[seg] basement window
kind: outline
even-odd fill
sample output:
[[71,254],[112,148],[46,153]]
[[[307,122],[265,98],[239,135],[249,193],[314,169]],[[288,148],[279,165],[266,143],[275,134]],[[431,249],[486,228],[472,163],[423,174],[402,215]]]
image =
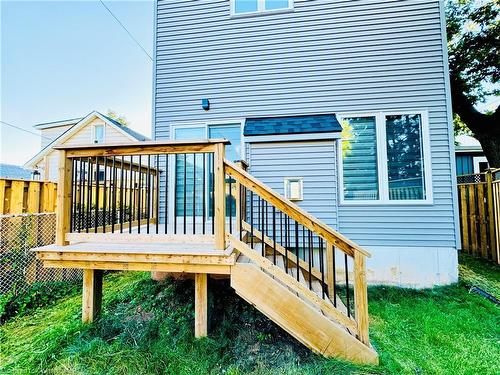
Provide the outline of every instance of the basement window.
[[285,178],[284,180],[284,184],[285,198],[286,198],[292,201],[299,201],[303,200],[303,178],[293,177],[289,177],[291,178]]

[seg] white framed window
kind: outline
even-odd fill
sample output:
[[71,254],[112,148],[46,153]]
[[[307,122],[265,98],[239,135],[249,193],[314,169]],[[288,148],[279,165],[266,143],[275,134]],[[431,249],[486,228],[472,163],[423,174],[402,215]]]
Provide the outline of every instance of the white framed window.
[[105,125],[103,124],[94,124],[92,128],[92,143],[104,143],[105,139]]
[[407,112],[385,112],[358,114],[344,114],[339,116],[343,127],[342,142],[339,152],[341,204],[407,204],[432,203],[432,196],[431,169],[428,118],[426,111],[409,111]]
[[303,200],[303,177],[288,177],[284,179],[284,186],[285,198],[286,198],[292,201],[299,201]]
[[294,0],[231,0],[231,15],[236,16],[257,14],[262,13],[275,12],[279,12],[293,10],[294,6]]

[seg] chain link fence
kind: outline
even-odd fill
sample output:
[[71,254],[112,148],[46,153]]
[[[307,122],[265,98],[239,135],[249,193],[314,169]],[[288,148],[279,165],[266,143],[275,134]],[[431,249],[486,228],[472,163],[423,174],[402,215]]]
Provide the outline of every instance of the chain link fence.
[[55,269],[43,268],[42,262],[38,260],[31,250],[36,247],[53,244],[55,240],[56,217],[55,213],[38,213],[32,214],[0,215],[0,295],[10,292],[16,294],[26,291],[33,283],[61,281],[73,281],[81,279],[83,271],[74,269]]

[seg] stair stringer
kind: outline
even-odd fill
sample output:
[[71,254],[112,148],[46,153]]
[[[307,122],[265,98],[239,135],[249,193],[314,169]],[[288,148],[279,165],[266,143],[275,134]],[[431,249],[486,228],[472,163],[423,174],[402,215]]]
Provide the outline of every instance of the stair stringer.
[[238,295],[254,306],[260,311],[308,348],[327,357],[338,357],[362,364],[378,364],[378,354],[373,348],[365,345],[349,333],[345,328],[329,319],[318,310],[314,308],[300,298],[279,282],[264,272],[253,263],[237,263],[231,267],[231,285]]

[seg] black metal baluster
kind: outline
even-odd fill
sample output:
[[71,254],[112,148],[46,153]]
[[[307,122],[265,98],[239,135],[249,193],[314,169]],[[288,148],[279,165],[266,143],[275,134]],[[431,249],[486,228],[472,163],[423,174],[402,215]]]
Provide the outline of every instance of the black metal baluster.
[[334,307],[337,307],[337,302],[336,283],[336,264],[335,255],[336,251],[335,247],[333,247],[332,252],[333,273],[333,296],[330,297],[334,299],[333,300]]
[[[280,211],[280,243],[283,245],[286,245],[284,241],[283,230],[283,213],[284,212]],[[286,246],[282,246],[284,247]]]
[[156,166],[155,193],[156,191],[155,198],[156,201],[155,212],[156,221],[155,226],[155,233],[157,234],[159,233],[160,211],[160,159],[160,155],[156,155]]
[[73,232],[73,230],[75,226],[73,221],[75,220],[76,216],[75,211],[76,213],[76,198],[77,180],[77,176],[76,159],[72,158],[74,159],[71,159],[72,172],[71,173],[72,177],[71,184],[71,198],[70,203],[71,201],[70,218],[70,232]]
[[202,189],[202,193],[203,191],[202,198],[202,234],[205,234],[206,230],[206,196],[207,192],[206,181],[206,153],[203,153],[203,162]]
[[138,189],[137,209],[138,219],[137,217],[138,222],[137,229],[138,229],[138,233],[140,233],[141,222],[142,218],[142,213],[141,209],[142,197],[142,158],[140,154],[138,157]]
[[296,252],[295,250],[296,260],[296,269],[297,274],[296,276],[298,282],[300,278],[299,275],[300,271],[299,260],[299,226],[297,221],[295,221],[295,244]]
[[173,206],[174,212],[174,219],[173,226],[174,234],[177,234],[177,220],[178,212],[177,203],[178,187],[178,183],[177,166],[179,162],[180,158],[179,155],[175,155],[174,158],[174,163],[175,161],[174,168],[174,203],[173,201],[174,208]]
[[214,165],[215,159],[215,154],[211,152],[211,173],[212,177],[211,181],[212,197],[211,203],[212,209],[212,234],[215,234],[215,173],[215,163]]
[[273,229],[272,227],[273,235],[273,264],[276,265],[276,245],[277,241],[276,234],[276,209],[274,205],[273,206],[273,216],[272,223]]
[[260,225],[261,223],[260,219],[261,213],[260,206],[261,208],[261,198],[258,194],[257,196],[257,228],[262,234],[262,229]]
[[129,220],[129,233],[133,232],[132,231],[133,213],[134,197],[133,178],[134,174],[133,167],[133,155],[130,156],[129,177],[129,205],[128,210]]
[[87,197],[86,218],[86,233],[90,232],[89,231],[89,228],[91,224],[90,217],[91,219],[90,214],[92,199],[92,168],[91,159],[89,156],[88,161],[88,169],[87,174],[88,172],[87,189]]
[[289,248],[288,243],[289,239],[288,226],[288,217],[286,214],[284,222],[285,226],[284,230],[285,240],[284,242],[285,246],[285,272],[288,273],[288,260],[289,258],[288,254]]
[[192,233],[195,234],[196,232],[196,157],[197,153],[194,153],[193,156],[193,211],[192,215],[193,225]]
[[97,233],[99,224],[99,195],[100,191],[99,178],[99,157],[96,156],[96,179],[95,177],[96,183],[96,193],[95,210],[94,231],[96,233]]
[[106,209],[107,203],[107,163],[108,158],[104,156],[103,167],[104,171],[103,188],[103,233],[107,232],[106,231],[106,222],[107,216],[106,218],[107,213]]
[[351,316],[350,309],[349,283],[348,268],[348,261],[347,254],[344,254],[345,264],[345,271],[346,291],[346,298],[347,314],[349,317]]
[[309,252],[308,261],[309,281],[309,289],[313,290],[312,289],[312,266],[313,248],[312,237],[312,233],[308,228],[308,232]]
[[232,190],[232,179],[229,175],[229,180],[228,178],[229,184],[229,203],[228,201],[229,209],[229,233],[232,234],[232,205],[233,201]]
[[239,215],[238,219],[239,223],[239,238],[241,242],[243,239],[243,226],[242,228],[243,219],[242,221],[243,209],[244,205],[243,204],[243,196],[242,198],[243,193],[243,189],[241,184],[242,183],[238,184],[239,204]]
[[83,211],[84,203],[83,205],[84,193],[84,189],[83,189],[85,174],[84,164],[82,160],[82,156],[79,159],[79,165],[80,163],[79,170],[80,175],[79,180],[79,201],[78,216],[79,214],[78,221],[78,232],[80,233],[83,226],[83,217],[84,219]]
[[121,156],[120,164],[121,168],[120,173],[120,189],[119,193],[120,207],[120,233],[123,233],[123,208],[124,210],[123,199],[124,196],[123,191],[124,171],[124,156]]
[[323,246],[323,240],[320,236],[319,238],[319,257],[321,277],[321,281],[322,297],[325,298],[325,288],[324,269],[324,262],[323,255],[324,257]]
[[254,202],[253,204],[254,198],[254,192],[252,191],[250,191],[250,228],[251,234],[250,232],[251,242],[251,247],[253,250],[254,246],[254,226],[253,222],[254,208]]
[[112,202],[111,217],[111,232],[114,233],[115,220],[116,216],[116,178],[117,180],[116,171],[116,156],[112,156],[112,185],[111,198]]
[[[169,209],[168,211],[169,204],[168,206],[169,197],[169,193],[168,195],[169,189],[169,159],[169,155],[165,154],[166,169],[165,176],[165,204],[164,217],[165,215],[164,222],[165,227],[164,229],[164,233],[167,234],[168,232],[168,217]],[[175,222],[175,218],[174,216],[174,220]]]
[[187,207],[187,154],[183,154],[184,156],[183,183],[184,181],[183,188],[183,233],[186,234],[187,232],[187,216],[186,218],[187,212],[186,213]]
[[265,256],[265,250],[266,246],[265,237],[265,230],[264,207],[264,199],[261,199],[262,207],[262,224],[261,231],[262,243],[261,254],[264,258]]
[[150,231],[150,227],[151,199],[151,172],[150,168],[151,162],[151,158],[149,154],[147,156],[147,164],[148,162],[147,168],[146,175],[147,173],[146,190],[146,199],[147,197],[146,208],[147,212],[146,217],[147,220],[146,225],[146,232],[148,235]]

